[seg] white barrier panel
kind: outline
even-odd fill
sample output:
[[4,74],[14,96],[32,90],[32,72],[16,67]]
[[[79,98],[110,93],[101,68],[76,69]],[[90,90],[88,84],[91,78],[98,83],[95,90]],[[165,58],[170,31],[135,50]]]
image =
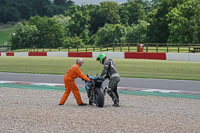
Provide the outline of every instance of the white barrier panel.
[[1,56],[6,56],[6,52],[1,52]]
[[97,58],[97,57],[100,53],[104,53],[107,57],[109,59],[110,58],[123,59],[124,59],[124,52],[93,52],[92,54],[92,58]]
[[166,60],[170,60],[183,61],[189,61],[189,57],[188,53],[166,53]]
[[200,54],[198,53],[189,53],[189,60],[192,61],[200,61]]
[[28,56],[28,52],[14,52],[14,56]]
[[47,56],[53,56],[64,57],[68,57],[68,52],[47,52]]

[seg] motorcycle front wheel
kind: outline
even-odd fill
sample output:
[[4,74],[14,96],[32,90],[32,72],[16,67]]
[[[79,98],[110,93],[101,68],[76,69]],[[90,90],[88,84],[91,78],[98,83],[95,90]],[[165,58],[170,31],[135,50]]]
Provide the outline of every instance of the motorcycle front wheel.
[[104,93],[102,88],[97,88],[96,91],[95,95],[96,97],[96,106],[99,107],[103,107],[104,105]]

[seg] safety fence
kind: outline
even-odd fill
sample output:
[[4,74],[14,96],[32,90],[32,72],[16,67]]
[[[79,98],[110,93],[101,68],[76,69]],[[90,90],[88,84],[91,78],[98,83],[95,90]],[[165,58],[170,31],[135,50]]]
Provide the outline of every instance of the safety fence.
[[[76,47],[78,48],[60,48],[56,49],[52,48],[33,48],[20,50],[18,51],[22,52],[46,52],[50,51],[55,52],[55,51],[68,52],[106,52],[104,51],[111,52],[139,52],[138,49],[139,51],[138,43],[114,43],[110,44],[102,46],[89,46],[82,48]],[[192,43],[186,44],[178,44],[160,43],[144,43],[142,48],[143,50],[143,52],[156,52],[175,53],[199,53],[200,51],[200,44],[190,44]]]
[[0,46],[0,52],[12,51],[11,50],[11,48],[13,47],[9,46]]
[[61,47],[56,49],[54,48],[35,48],[23,49],[11,50],[11,46],[0,46],[0,52],[6,52],[10,51],[15,52],[152,52],[176,53],[200,53],[200,44],[190,44],[192,43],[186,44],[178,44],[160,43],[145,43],[141,45],[143,47],[140,47],[139,43],[114,43],[103,46],[89,46],[82,48],[61,48]]

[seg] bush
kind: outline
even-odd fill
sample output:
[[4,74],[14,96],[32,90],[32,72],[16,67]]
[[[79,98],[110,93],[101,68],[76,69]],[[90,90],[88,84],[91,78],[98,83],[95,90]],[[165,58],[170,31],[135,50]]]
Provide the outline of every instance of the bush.
[[64,41],[63,47],[68,48],[80,48],[84,47],[84,45],[83,41],[80,37],[74,36],[76,37],[67,37]]

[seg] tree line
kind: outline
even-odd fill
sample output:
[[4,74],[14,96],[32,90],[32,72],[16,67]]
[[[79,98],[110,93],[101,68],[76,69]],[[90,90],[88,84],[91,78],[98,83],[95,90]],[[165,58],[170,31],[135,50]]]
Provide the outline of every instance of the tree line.
[[28,20],[18,24],[15,30],[15,34],[11,35],[11,43],[14,48],[28,48],[32,47],[41,48],[52,48],[63,47],[67,48],[72,47],[83,47],[92,45],[103,46],[112,43],[184,43],[200,43],[200,4],[199,0],[154,0],[150,1],[146,0],[128,0],[127,3],[119,4],[109,1],[101,2],[100,5],[85,5],[79,6],[74,4],[67,7],[63,10],[63,13],[59,13],[51,17],[38,15],[31,17]]
[[38,15],[41,16],[47,16],[51,17],[54,15],[59,14],[63,14],[66,9],[70,6],[74,5],[74,2],[70,0],[0,0],[0,23],[6,23],[10,21],[14,21],[16,22],[22,20],[26,20],[30,18],[32,16]]

